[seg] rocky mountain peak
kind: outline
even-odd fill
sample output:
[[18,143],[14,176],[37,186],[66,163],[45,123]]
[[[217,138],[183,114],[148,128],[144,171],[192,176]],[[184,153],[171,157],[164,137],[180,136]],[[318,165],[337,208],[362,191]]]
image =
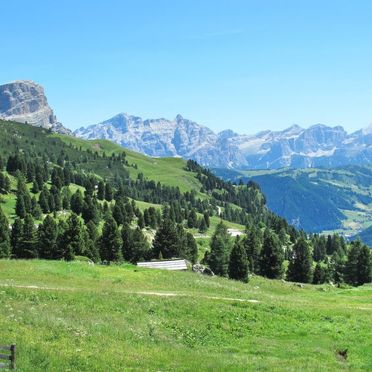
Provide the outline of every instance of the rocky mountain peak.
[[30,80],[18,80],[6,84],[0,85],[0,118],[6,120],[19,122],[41,127],[65,134],[69,134],[72,132],[65,128],[57,119],[49,105],[42,86]]

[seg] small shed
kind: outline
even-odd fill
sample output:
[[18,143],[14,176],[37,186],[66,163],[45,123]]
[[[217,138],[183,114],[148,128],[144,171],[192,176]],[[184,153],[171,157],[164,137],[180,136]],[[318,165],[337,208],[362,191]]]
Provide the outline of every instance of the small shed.
[[173,260],[165,260],[157,261],[139,262],[138,261],[137,266],[147,268],[159,269],[170,270],[187,270],[187,261],[183,259],[177,259]]

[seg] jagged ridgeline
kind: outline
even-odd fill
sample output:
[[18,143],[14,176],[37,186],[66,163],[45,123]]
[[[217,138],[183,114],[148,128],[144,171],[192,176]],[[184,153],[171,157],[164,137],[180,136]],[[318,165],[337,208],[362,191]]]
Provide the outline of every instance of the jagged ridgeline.
[[[210,226],[209,217],[216,223],[221,218],[230,224],[243,230],[246,225],[259,224],[269,226],[278,232],[284,228],[287,233],[292,235],[296,234],[294,228],[288,225],[285,220],[274,215],[267,209],[265,198],[256,184],[251,182],[246,185],[235,186],[222,180],[193,161],[187,161],[177,158],[151,158],[125,149],[108,141],[102,140],[89,141],[54,133],[44,129],[13,122],[0,121],[0,149],[2,176],[2,187],[1,206],[11,223],[18,217],[23,217],[29,213],[39,222],[49,213],[58,218],[65,217],[71,212],[81,215],[86,224],[92,220],[99,227],[110,209],[118,225],[124,223],[155,228],[160,224],[162,207],[166,207],[166,211],[174,222],[179,224],[183,223],[187,229],[203,230]],[[24,208],[17,200],[17,183],[21,174],[23,176],[31,201],[26,201]],[[128,219],[120,217],[119,208]]]

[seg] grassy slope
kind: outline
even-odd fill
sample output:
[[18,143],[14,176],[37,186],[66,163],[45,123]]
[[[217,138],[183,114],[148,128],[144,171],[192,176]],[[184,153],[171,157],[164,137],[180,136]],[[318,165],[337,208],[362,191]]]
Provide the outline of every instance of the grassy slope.
[[54,137],[59,138],[67,144],[71,143],[78,147],[82,146],[82,149],[90,149],[93,151],[97,151],[100,153],[106,152],[108,154],[126,152],[129,164],[137,164],[138,170],[132,167],[128,168],[130,174],[134,179],[141,172],[149,179],[161,182],[163,184],[170,186],[178,186],[181,191],[200,190],[200,183],[195,177],[195,173],[185,171],[186,162],[182,159],[178,158],[152,158],[124,148],[107,140],[95,140],[89,141],[73,137],[54,134]]
[[[4,261],[0,262],[0,310],[1,344],[17,343],[19,371],[65,370],[94,371],[117,371],[125,369],[166,370],[289,370],[338,370],[342,369],[367,370],[372,368],[372,341],[370,334],[372,324],[371,287],[348,289],[335,289],[327,287],[306,286],[302,289],[292,284],[266,280],[259,277],[253,278],[248,285],[220,278],[201,277],[196,274],[139,269],[131,266],[92,267],[78,262]],[[348,359],[342,361],[336,354],[347,347]],[[239,300],[258,300],[256,304]],[[153,293],[168,294],[162,297]],[[21,286],[38,286],[43,288]]]

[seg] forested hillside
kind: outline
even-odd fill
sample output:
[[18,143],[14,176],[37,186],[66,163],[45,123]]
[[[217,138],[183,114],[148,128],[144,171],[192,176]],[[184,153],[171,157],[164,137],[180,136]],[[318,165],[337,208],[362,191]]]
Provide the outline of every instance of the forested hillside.
[[267,197],[269,208],[276,213],[285,218],[291,223],[309,232],[337,231],[347,236],[355,235],[372,224],[372,166],[363,166],[351,165],[332,169],[323,168],[301,169],[286,169],[267,171],[235,171],[219,169],[214,172],[222,178],[236,182],[252,180],[258,183]]
[[[54,134],[44,129],[10,122],[0,122],[0,188],[1,192],[0,235],[0,251],[3,258],[36,258],[72,260],[83,257],[101,263],[128,261],[134,263],[143,260],[179,257],[188,259],[192,263],[200,261],[211,268],[214,274],[248,282],[249,273],[274,278],[286,277],[292,281],[321,283],[328,281],[360,285],[371,280],[371,262],[369,249],[359,242],[347,245],[343,238],[337,235],[325,237],[316,235],[310,236],[288,224],[285,220],[269,211],[259,186],[251,181],[237,185],[224,181],[194,161],[149,158],[123,149],[107,141],[86,141],[72,137]],[[243,236],[232,239],[228,227],[246,232]]]

